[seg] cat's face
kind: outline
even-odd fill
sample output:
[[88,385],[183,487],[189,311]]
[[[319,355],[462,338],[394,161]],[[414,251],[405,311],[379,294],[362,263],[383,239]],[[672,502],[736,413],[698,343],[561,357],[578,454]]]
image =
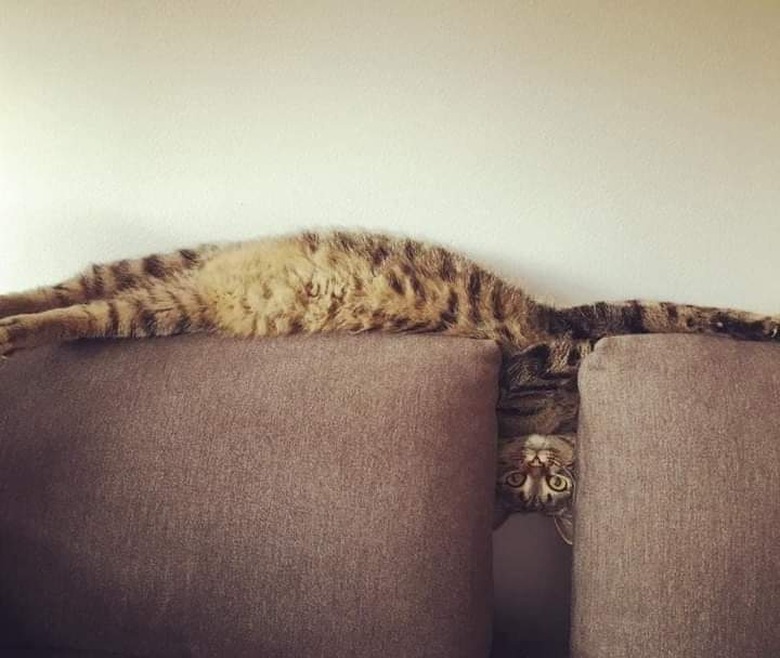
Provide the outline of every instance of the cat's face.
[[498,483],[500,500],[508,512],[543,512],[549,514],[556,514],[568,508],[574,492],[574,456],[573,435],[534,435],[515,437],[503,440],[499,449],[499,472]]

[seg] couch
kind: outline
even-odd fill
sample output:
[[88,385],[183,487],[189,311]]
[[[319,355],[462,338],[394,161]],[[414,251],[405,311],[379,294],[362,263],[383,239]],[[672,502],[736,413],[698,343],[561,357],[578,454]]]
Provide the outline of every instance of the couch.
[[549,518],[518,514],[493,533],[497,380],[501,357],[492,343],[441,337],[369,335],[243,340],[198,336],[140,341],[84,342],[17,353],[0,365],[0,656],[39,656],[506,657],[729,656],[780,656],[780,427],[780,348],[693,337],[634,337],[603,340],[581,371],[580,478],[574,552],[560,541]]

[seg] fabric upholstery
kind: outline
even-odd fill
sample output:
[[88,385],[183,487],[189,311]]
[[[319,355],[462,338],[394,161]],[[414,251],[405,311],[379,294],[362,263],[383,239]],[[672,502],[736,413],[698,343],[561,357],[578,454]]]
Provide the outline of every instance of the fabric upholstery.
[[492,343],[449,338],[371,335],[242,340],[201,337],[115,342],[88,342],[18,353],[0,365],[0,648],[80,655],[308,657],[389,656],[464,657],[487,656],[490,640],[492,502],[494,490],[498,350]]
[[580,371],[579,480],[574,554],[572,643],[574,656],[582,658],[691,658],[780,656],[780,362],[780,346],[688,336],[642,336],[603,340]]

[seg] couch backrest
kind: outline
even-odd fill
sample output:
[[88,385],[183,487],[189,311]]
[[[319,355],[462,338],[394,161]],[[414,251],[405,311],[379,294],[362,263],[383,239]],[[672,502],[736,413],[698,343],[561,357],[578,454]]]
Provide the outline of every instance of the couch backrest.
[[486,656],[490,641],[491,529],[495,471],[495,412],[499,353],[492,343],[438,337],[337,336],[247,341],[199,337],[106,343],[92,342],[19,353],[0,366],[0,648],[96,652],[137,655],[306,656]]

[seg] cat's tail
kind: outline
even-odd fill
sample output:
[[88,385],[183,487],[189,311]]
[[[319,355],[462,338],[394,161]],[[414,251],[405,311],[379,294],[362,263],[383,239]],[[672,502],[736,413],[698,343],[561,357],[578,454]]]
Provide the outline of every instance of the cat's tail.
[[619,303],[599,303],[563,308],[545,307],[542,312],[545,329],[555,336],[593,340],[609,336],[632,334],[661,333],[685,333],[721,335],[743,340],[780,342],[780,316],[773,317],[736,310],[661,302],[628,301]]
[[0,357],[17,350],[34,347],[48,343],[56,343],[84,338],[107,338],[164,336],[210,330],[213,326],[208,304],[194,285],[187,281],[167,281],[154,286],[130,290],[109,299],[102,299],[34,313],[21,314],[0,319]]

